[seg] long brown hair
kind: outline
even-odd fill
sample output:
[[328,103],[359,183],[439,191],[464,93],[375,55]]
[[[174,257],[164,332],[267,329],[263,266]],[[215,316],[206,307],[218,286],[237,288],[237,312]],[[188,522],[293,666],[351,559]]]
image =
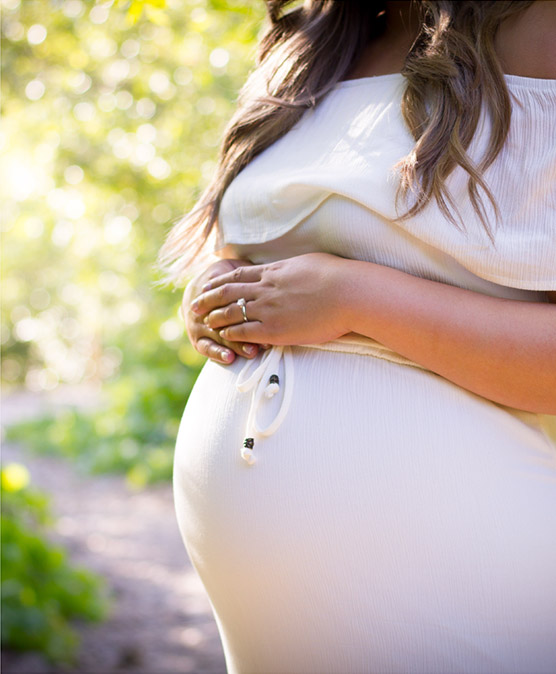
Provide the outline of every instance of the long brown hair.
[[[407,57],[402,72],[407,81],[402,101],[402,114],[416,143],[413,151],[398,164],[400,180],[398,197],[405,199],[411,194],[414,201],[399,218],[407,218],[419,212],[434,198],[447,218],[458,227],[457,208],[445,185],[446,178],[457,165],[469,174],[468,187],[470,199],[487,232],[491,233],[479,187],[497,207],[482,174],[500,152],[510,128],[511,105],[502,70],[494,50],[495,31],[503,20],[529,6],[533,0],[422,0],[414,4],[421,13],[421,29]],[[291,129],[308,108],[313,108],[338,82],[346,77],[368,43],[384,30],[385,0],[305,0],[302,6],[286,11],[293,0],[266,0],[269,25],[259,44],[255,68],[239,94],[237,108],[225,130],[215,173],[193,209],[172,228],[159,254],[159,265],[167,281],[182,282],[191,263],[201,250],[214,228],[224,192],[238,173],[256,156]],[[484,101],[491,120],[491,134],[487,150],[478,166],[466,153],[478,124]]]

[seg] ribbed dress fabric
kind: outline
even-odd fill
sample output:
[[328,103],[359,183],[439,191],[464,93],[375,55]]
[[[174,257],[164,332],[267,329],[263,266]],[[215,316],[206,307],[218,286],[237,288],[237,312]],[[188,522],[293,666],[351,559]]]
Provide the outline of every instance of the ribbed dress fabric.
[[[294,369],[287,377],[283,357],[277,361],[281,388],[276,396],[256,402],[256,414],[263,425],[275,419],[287,394],[292,400],[276,432],[255,439],[256,464],[250,466],[239,456],[254,398],[236,388],[245,362],[239,357],[230,367],[207,361],[187,402],[177,438],[174,472],[175,507],[185,547],[208,593],[222,639],[229,674],[548,674],[556,673],[556,449],[543,432],[538,415],[504,407],[473,394],[362,336],[351,334],[327,344],[289,347]],[[230,184],[221,206],[217,247],[258,263],[316,251],[383,264],[420,276],[499,297],[542,302],[556,283],[556,81],[506,76],[514,105],[509,139],[485,176],[502,213],[491,240],[468,201],[465,173],[456,169],[448,180],[466,230],[454,226],[432,202],[424,212],[403,222],[395,217],[396,176],[392,168],[414,145],[400,115],[403,76],[399,74],[341,82],[284,136],[257,157]],[[489,132],[485,116],[470,153],[479,160]]]

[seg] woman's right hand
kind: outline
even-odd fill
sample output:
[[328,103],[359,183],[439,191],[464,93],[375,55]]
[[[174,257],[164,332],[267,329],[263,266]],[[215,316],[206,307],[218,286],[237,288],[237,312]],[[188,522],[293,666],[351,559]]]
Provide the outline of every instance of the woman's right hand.
[[201,293],[202,286],[210,280],[215,277],[233,270],[238,267],[253,264],[247,260],[223,259],[216,262],[207,267],[202,273],[192,279],[185,289],[181,307],[181,312],[190,341],[194,348],[203,355],[219,363],[230,364],[235,360],[236,354],[246,358],[253,358],[259,351],[261,345],[239,342],[230,342],[220,338],[219,331],[209,328],[203,321],[203,317],[193,313],[190,309],[190,305],[194,298]]

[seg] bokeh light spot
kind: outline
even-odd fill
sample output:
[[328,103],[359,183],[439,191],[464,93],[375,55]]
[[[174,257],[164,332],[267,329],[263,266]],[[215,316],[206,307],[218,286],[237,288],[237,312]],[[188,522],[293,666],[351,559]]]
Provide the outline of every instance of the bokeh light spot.
[[99,25],[105,23],[108,18],[111,3],[104,4],[99,4],[93,7],[89,13],[89,17],[92,23]]
[[184,327],[182,322],[175,318],[171,318],[162,323],[159,329],[159,334],[161,338],[165,341],[170,342],[174,341],[183,336],[184,331]]
[[38,100],[44,95],[45,91],[45,87],[44,83],[37,79],[33,79],[26,86],[25,90],[25,94],[28,99],[32,101]]
[[155,71],[149,78],[149,86],[152,91],[157,94],[164,93],[169,86],[170,82],[168,75],[163,71]]
[[97,100],[97,104],[100,110],[104,112],[110,112],[114,110],[116,106],[116,99],[114,95],[110,93],[103,93],[99,95]]
[[121,54],[127,59],[133,58],[139,54],[140,50],[140,43],[136,40],[131,38],[124,41],[121,46],[120,49]]
[[84,6],[82,0],[66,0],[62,7],[62,13],[69,18],[77,18],[81,16],[84,12]]
[[104,228],[104,240],[108,243],[114,245],[118,244],[128,237],[131,231],[132,224],[129,218],[125,216],[120,215],[108,219],[105,223]]
[[201,115],[209,115],[213,113],[215,109],[216,105],[214,99],[210,97],[205,96],[200,98],[197,102],[196,107],[198,111]]
[[156,157],[149,162],[147,168],[150,175],[159,180],[162,180],[168,177],[171,173],[171,168],[167,161],[160,157]]
[[205,23],[208,17],[207,13],[205,9],[201,7],[196,7],[198,8],[193,9],[191,13],[191,20],[199,26]]
[[31,317],[26,317],[17,322],[14,327],[14,333],[18,340],[22,342],[27,342],[31,341],[37,337],[39,330],[39,324],[37,320]]
[[155,115],[156,109],[156,104],[151,99],[147,98],[141,98],[137,103],[136,109],[139,116],[145,119],[150,119]]
[[209,59],[211,65],[216,68],[219,69],[225,68],[229,61],[230,56],[228,51],[224,48],[218,47],[213,50],[210,54]]
[[30,294],[29,301],[32,307],[38,310],[44,310],[49,306],[51,299],[50,293],[44,288],[40,287],[34,287]]
[[17,463],[10,463],[2,468],[2,488],[8,491],[18,491],[26,487],[30,481],[30,475],[28,470],[24,465]]
[[20,0],[2,0],[1,4],[3,8],[13,11],[17,9],[20,5]]
[[34,24],[28,29],[27,34],[27,39],[30,45],[37,45],[43,43],[47,36],[47,31],[46,27],[41,24]]
[[25,34],[25,30],[23,25],[17,21],[13,21],[5,20],[3,27],[3,32],[7,39],[13,42],[16,42],[22,40]]
[[67,183],[74,185],[79,184],[83,179],[84,175],[84,171],[80,166],[76,165],[71,165],[66,168],[64,172],[64,177]]
[[122,90],[117,92],[116,97],[116,106],[118,109],[125,110],[129,109],[132,105],[134,100],[132,94],[128,91]]
[[73,225],[70,221],[66,220],[59,220],[53,229],[51,237],[54,244],[59,247],[64,247],[68,245],[71,240],[73,236],[74,230]]
[[76,94],[82,94],[89,90],[91,86],[92,82],[91,78],[83,71],[79,71],[74,74],[70,81],[70,85],[73,90]]
[[92,121],[96,115],[96,111],[94,105],[88,102],[83,101],[76,104],[73,109],[74,116],[80,121],[85,122]]
[[116,87],[120,82],[128,77],[130,70],[130,63],[125,59],[118,59],[108,64],[103,70],[102,75],[103,82],[110,87]]
[[155,128],[152,124],[142,124],[137,128],[136,135],[138,140],[143,143],[152,143],[156,140],[157,134],[156,126]]
[[190,68],[184,66],[180,66],[174,70],[173,77],[176,83],[183,86],[187,85],[192,82],[193,78],[193,74]]

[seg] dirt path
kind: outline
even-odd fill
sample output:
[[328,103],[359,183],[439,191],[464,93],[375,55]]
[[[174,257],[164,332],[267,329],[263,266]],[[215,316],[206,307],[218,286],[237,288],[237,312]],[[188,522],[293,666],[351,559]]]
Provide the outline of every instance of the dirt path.
[[[54,538],[67,548],[73,561],[99,573],[106,578],[113,600],[113,610],[109,620],[99,625],[86,625],[79,628],[82,644],[77,666],[71,669],[48,665],[40,656],[3,652],[2,664],[5,674],[59,674],[67,672],[83,674],[106,674],[128,672],[135,674],[225,674],[224,658],[212,612],[203,588],[189,561],[180,537],[173,508],[171,485],[166,484],[135,492],[130,490],[120,476],[81,476],[66,460],[35,455],[21,447],[3,446],[3,463],[20,460],[30,469],[32,483],[50,494],[53,512],[58,519]],[[44,405],[30,397],[16,401],[8,399],[4,403],[3,422],[9,423],[19,416],[17,409],[29,416],[44,410]]]

